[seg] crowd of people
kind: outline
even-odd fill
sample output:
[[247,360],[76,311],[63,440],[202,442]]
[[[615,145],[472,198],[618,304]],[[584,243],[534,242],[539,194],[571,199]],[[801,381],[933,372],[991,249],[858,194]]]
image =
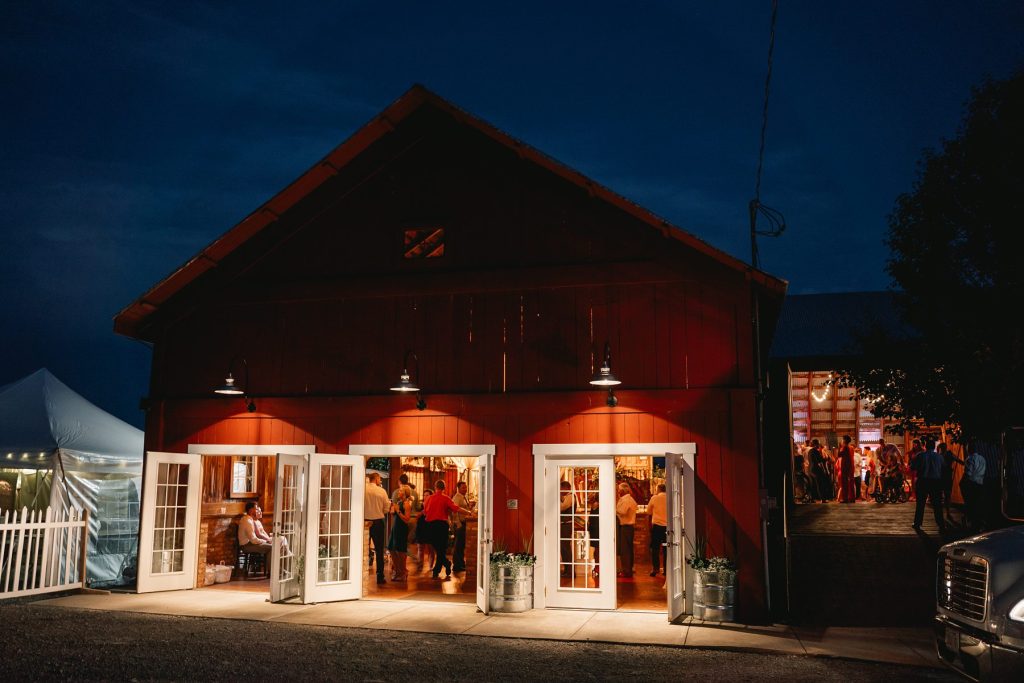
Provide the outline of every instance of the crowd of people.
[[[465,571],[466,520],[473,515],[467,495],[468,485],[464,480],[457,483],[455,496],[447,496],[445,480],[438,479],[433,488],[425,488],[421,497],[405,473],[399,476],[399,484],[389,497],[381,485],[381,476],[373,471],[368,477],[364,498],[364,519],[369,529],[371,547],[369,561],[371,567],[376,566],[376,579],[378,584],[386,584],[385,561],[385,548],[389,551],[391,559],[391,581],[408,581],[409,545],[417,545],[417,552],[412,558],[422,568],[430,567],[433,579],[441,579],[440,572],[444,569],[446,580],[453,572]],[[447,558],[450,535],[454,532],[455,541],[451,560]],[[391,517],[390,534],[387,533],[387,519]]]
[[824,448],[818,439],[797,446],[794,455],[794,493],[796,498],[805,502],[828,502],[851,503],[872,500],[879,502],[916,502],[915,527],[920,527],[926,502],[931,500],[937,525],[942,530],[949,515],[954,483],[954,468],[958,465],[964,467],[959,486],[969,527],[980,528],[982,517],[982,487],[986,466],[985,459],[971,448],[965,449],[969,456],[960,459],[944,442],[931,439],[913,439],[911,448],[904,454],[897,445],[881,440],[873,450],[870,445],[853,446],[851,436],[845,435],[837,448]]
[[[634,574],[635,555],[634,548],[638,507],[631,484],[620,481],[616,487],[615,524],[615,549],[618,567],[617,576],[623,578],[632,578]],[[647,511],[650,516],[650,540],[648,545],[651,559],[650,576],[654,577],[664,573],[667,524],[665,484],[659,484],[647,504]],[[560,482],[560,574],[562,578],[572,577],[572,543],[577,520],[581,515],[570,481]],[[600,522],[599,497],[596,492],[587,497],[587,507],[582,511],[582,524],[587,532],[587,540],[591,553],[586,556],[595,562],[591,573],[596,579],[599,575]]]

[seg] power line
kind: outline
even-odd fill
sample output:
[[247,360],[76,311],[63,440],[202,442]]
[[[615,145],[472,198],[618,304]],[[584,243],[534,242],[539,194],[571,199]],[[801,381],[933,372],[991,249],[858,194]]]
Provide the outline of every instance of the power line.
[[[779,211],[761,203],[760,195],[766,140],[770,95],[778,4],[778,0],[773,0],[767,63],[767,70],[765,82],[759,148],[754,198],[749,202],[751,248],[751,263],[754,268],[759,268],[759,253],[757,243],[757,236],[777,237],[782,234],[786,227],[784,215]],[[767,224],[767,228],[757,229],[758,216],[763,217]]]

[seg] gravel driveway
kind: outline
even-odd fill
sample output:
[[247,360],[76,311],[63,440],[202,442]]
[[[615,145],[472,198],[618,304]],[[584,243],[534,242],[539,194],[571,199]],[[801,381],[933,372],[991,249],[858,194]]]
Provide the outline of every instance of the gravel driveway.
[[810,657],[740,653],[698,649],[476,637],[216,619],[83,610],[18,602],[0,605],[0,620],[5,634],[0,641],[0,680],[192,680],[210,681],[261,680],[426,681],[481,681],[530,680],[545,681],[613,680],[666,681],[705,679],[720,681],[749,680],[821,681],[826,680],[889,681],[958,681],[955,675],[939,670]]

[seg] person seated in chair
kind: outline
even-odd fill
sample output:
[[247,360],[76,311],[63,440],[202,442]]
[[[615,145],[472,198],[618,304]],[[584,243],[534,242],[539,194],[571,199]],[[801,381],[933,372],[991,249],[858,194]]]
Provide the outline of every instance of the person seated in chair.
[[261,520],[263,515],[262,510],[256,501],[248,501],[245,506],[245,514],[238,523],[238,542],[242,551],[250,553],[269,554],[272,548],[272,538],[265,529]]

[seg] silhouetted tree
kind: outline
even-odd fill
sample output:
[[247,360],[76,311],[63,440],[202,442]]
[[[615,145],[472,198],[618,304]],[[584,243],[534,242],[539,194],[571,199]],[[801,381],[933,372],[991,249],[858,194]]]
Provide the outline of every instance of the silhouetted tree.
[[1024,424],[1024,234],[1024,69],[1004,81],[988,81],[974,90],[956,138],[943,142],[940,151],[927,150],[919,164],[919,176],[911,192],[901,195],[890,218],[887,244],[892,251],[888,266],[903,318],[915,332],[909,338],[878,329],[864,339],[864,364],[844,371],[844,382],[857,385],[866,395],[876,397],[875,414],[899,420],[906,426],[916,417],[931,424],[956,423],[969,435],[994,436],[1007,426]]

